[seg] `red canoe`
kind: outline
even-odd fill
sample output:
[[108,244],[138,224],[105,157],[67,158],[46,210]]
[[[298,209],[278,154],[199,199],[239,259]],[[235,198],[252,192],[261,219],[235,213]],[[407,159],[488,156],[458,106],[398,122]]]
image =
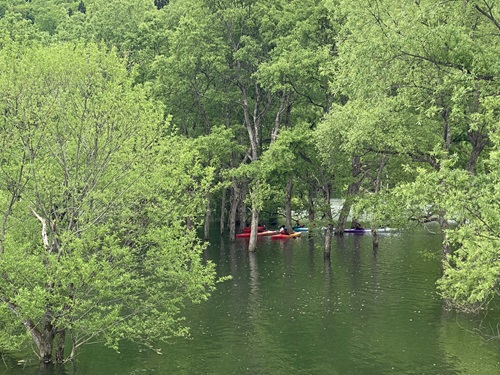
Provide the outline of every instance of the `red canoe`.
[[302,233],[300,232],[294,232],[287,235],[288,234],[280,234],[282,233],[276,234],[271,236],[272,239],[282,239],[295,238],[300,237]]
[[[263,236],[270,236],[274,235],[278,233],[277,231],[264,231],[256,233],[258,234],[256,235],[260,237]],[[251,233],[249,232],[242,232],[244,233],[240,233],[236,234],[236,237],[241,238],[249,238]]]

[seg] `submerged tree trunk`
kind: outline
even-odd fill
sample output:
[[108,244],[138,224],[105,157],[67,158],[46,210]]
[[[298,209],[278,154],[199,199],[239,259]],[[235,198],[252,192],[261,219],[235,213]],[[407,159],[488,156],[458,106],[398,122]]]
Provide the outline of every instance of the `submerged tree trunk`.
[[251,252],[255,251],[257,247],[257,237],[259,216],[259,212],[257,208],[252,207],[251,229],[251,231],[248,249]]
[[204,224],[204,240],[208,240],[209,238],[211,215],[210,194],[208,191],[206,194],[206,208]]
[[285,199],[285,225],[289,231],[292,229],[291,206],[292,194],[293,184],[292,177],[290,177],[287,182],[286,188]]
[[378,248],[379,242],[379,240],[377,230],[377,229],[373,227],[371,228],[372,240],[372,247],[374,250]]
[[326,259],[330,259],[331,253],[331,244],[333,231],[333,227],[332,223],[328,223],[326,226],[325,232],[324,243],[324,258]]

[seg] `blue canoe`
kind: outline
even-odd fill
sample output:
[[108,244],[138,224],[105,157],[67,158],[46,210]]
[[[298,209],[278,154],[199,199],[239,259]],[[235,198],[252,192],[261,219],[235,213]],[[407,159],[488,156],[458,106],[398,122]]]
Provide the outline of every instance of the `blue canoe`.
[[294,232],[307,232],[308,230],[308,228],[306,227],[294,227],[292,228]]
[[[358,234],[371,233],[372,228],[364,228],[360,229],[350,228],[346,228],[345,230],[344,228],[344,233]],[[376,229],[377,233],[383,233],[394,232],[398,229],[385,227],[386,228],[378,228]],[[325,231],[327,227],[323,227],[322,230]],[[335,228],[332,228],[332,232],[335,232]]]
[[[370,228],[363,228],[359,229],[351,228],[346,228],[345,230],[344,228],[344,233],[352,233],[356,234],[371,233],[372,229]],[[396,230],[393,228],[377,228],[376,230],[378,233],[383,232],[391,232]],[[332,230],[335,231],[335,228]]]

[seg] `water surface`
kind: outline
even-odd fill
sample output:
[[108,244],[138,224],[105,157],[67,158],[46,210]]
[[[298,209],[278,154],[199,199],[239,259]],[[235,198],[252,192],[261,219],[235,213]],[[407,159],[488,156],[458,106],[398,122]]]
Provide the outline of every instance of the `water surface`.
[[[125,343],[119,354],[97,345],[84,348],[75,366],[67,366],[66,374],[118,375],[131,374],[215,374],[290,375],[297,374],[324,375],[403,374],[464,375],[500,374],[500,340],[491,336],[498,335],[496,326],[500,321],[500,310],[493,310],[481,315],[465,315],[447,312],[435,291],[435,283],[440,274],[440,236],[418,229],[417,231],[381,235],[378,250],[374,251],[370,235],[349,235],[334,239],[330,261],[324,260],[321,236],[308,237],[306,233],[300,239],[280,240],[260,237],[258,249],[254,254],[247,251],[247,240],[243,239],[231,244],[225,237],[214,236],[204,257],[216,263],[219,275],[232,275],[232,280],[219,284],[210,301],[187,309],[187,321],[192,330],[190,339],[177,339],[161,346],[161,355]],[[4,374],[38,374],[35,366],[5,369]]]

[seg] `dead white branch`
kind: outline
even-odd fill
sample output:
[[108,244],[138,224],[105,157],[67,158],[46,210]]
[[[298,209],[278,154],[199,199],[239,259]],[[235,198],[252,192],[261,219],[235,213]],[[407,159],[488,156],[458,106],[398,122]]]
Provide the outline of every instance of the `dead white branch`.
[[46,227],[46,223],[45,219],[36,213],[33,208],[30,207],[30,208],[32,212],[41,223],[42,225],[42,240],[44,245],[46,249],[49,249],[49,241],[48,239]]

